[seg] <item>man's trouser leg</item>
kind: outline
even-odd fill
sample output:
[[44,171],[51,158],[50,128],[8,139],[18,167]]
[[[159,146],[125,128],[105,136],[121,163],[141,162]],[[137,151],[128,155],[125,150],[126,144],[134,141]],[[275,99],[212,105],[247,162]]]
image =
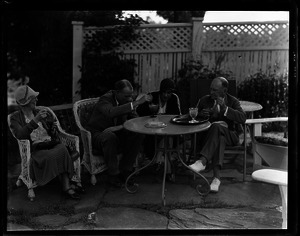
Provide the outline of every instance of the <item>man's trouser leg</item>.
[[207,133],[206,140],[202,149],[200,153],[202,155],[209,161],[213,159],[213,164],[219,164],[221,167],[223,164],[225,145],[231,146],[239,144],[238,143],[238,137],[232,132],[227,128],[222,126],[218,124],[213,124],[209,129]]
[[136,133],[131,132],[126,130],[121,130],[119,138],[120,138],[121,146],[123,152],[123,156],[120,162],[119,168],[122,173],[122,171],[126,172],[130,172],[133,170],[133,166],[140,150],[144,139],[144,135]]
[[92,138],[94,147],[101,150],[102,148],[104,159],[108,168],[108,174],[111,175],[115,175],[119,174],[118,161],[117,156],[118,150],[119,140],[117,136],[114,132],[108,131],[102,131],[104,132],[94,133]]

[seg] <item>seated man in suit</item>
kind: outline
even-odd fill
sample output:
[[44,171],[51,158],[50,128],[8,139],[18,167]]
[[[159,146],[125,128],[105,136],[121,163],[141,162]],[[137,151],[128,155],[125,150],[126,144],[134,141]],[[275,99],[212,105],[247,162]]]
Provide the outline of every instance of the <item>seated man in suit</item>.
[[[143,141],[143,135],[127,131],[123,127],[123,123],[127,120],[138,116],[135,111],[136,107],[151,99],[151,96],[147,95],[142,96],[139,100],[133,101],[132,97],[133,95],[133,88],[131,84],[128,80],[120,80],[115,83],[115,90],[112,90],[100,97],[94,109],[90,119],[86,127],[91,131],[93,147],[103,152],[104,158],[108,168],[108,184],[118,187],[121,187],[125,182],[127,178],[132,172],[134,163]],[[123,155],[118,166],[117,154],[121,151]]]
[[207,163],[212,161],[213,173],[214,178],[210,186],[212,192],[218,192],[220,184],[220,169],[222,168],[225,146],[233,146],[238,145],[239,141],[238,130],[238,126],[245,123],[246,119],[246,115],[242,108],[241,108],[239,100],[233,96],[227,93],[228,85],[228,81],[222,77],[217,77],[212,81],[210,89],[210,94],[204,96],[199,100],[198,104],[199,116],[207,116],[212,124],[208,130],[200,134],[203,142],[203,146],[200,152],[200,158],[193,164],[189,167],[198,172],[205,170]]

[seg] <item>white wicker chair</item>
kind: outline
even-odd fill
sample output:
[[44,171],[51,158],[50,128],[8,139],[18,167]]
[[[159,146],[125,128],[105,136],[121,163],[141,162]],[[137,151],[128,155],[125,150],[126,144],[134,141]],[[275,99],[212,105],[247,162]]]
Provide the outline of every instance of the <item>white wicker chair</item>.
[[75,102],[73,106],[73,110],[76,123],[81,133],[81,138],[83,143],[83,147],[84,151],[82,163],[91,175],[91,184],[94,185],[98,182],[95,175],[101,173],[107,169],[103,156],[99,155],[93,153],[92,145],[91,132],[85,129],[85,125],[86,125],[93,111],[94,107],[97,102],[99,98],[90,98]]
[[[10,129],[12,134],[18,142],[21,159],[21,172],[16,183],[17,187],[21,185],[21,179],[28,188],[28,196],[31,202],[35,199],[35,194],[33,188],[38,187],[37,183],[30,178],[29,171],[30,158],[31,158],[30,144],[29,140],[24,139],[20,140],[16,138],[10,127],[11,114],[8,115],[8,125]],[[61,142],[66,146],[70,147],[72,150],[76,149],[79,153],[79,137],[71,134],[66,133],[61,127],[59,122],[54,112],[50,108],[46,107],[39,106],[38,108],[46,109],[55,117],[58,122],[59,137]],[[77,182],[78,185],[81,185],[81,176],[80,161],[79,157],[74,163],[74,176],[72,177],[72,181]]]

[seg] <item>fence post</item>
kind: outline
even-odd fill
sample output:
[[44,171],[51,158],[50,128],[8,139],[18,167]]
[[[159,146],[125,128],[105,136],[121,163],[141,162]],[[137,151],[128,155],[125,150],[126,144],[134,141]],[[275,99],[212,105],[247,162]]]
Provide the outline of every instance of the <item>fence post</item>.
[[192,20],[192,52],[193,60],[196,60],[201,54],[202,46],[204,41],[203,26],[203,17],[193,17]]
[[81,77],[81,73],[80,69],[82,65],[82,59],[83,39],[83,22],[76,21],[72,21],[73,27],[73,61],[72,65],[73,65],[72,73],[73,77],[72,88],[72,101],[73,103],[81,99],[81,95],[80,94],[76,94],[76,91],[79,91],[80,87],[79,83],[78,82]]

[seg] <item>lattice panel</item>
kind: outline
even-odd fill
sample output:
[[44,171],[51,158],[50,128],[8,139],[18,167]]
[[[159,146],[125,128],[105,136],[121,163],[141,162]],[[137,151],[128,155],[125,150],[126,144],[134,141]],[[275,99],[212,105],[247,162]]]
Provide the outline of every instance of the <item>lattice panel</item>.
[[[170,51],[174,52],[183,51],[191,51],[191,43],[192,31],[191,26],[176,26],[172,27],[168,26],[169,27],[141,27],[136,31],[141,35],[138,39],[131,42],[122,42],[121,37],[115,38],[114,41],[120,43],[120,49],[127,53],[140,52],[165,52]],[[84,33],[84,40],[86,41],[91,39],[97,30],[102,30],[99,28],[85,28]]]
[[289,26],[287,22],[282,23],[278,22],[268,22],[266,23],[244,23],[232,24],[204,24],[203,27],[204,36],[205,40],[204,41],[203,50],[215,50],[238,49],[257,48],[261,49],[263,47],[269,48],[273,47],[277,48],[288,49],[289,35]]

